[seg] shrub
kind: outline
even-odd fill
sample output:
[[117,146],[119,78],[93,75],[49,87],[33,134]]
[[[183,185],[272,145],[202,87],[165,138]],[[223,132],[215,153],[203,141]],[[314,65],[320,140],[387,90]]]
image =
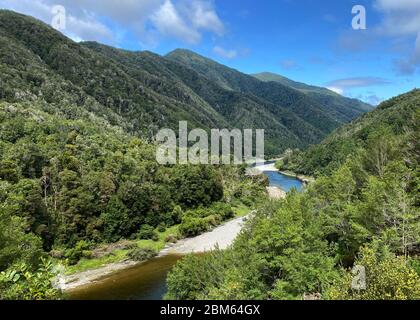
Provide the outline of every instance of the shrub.
[[205,220],[201,218],[196,218],[188,217],[183,220],[179,227],[179,230],[182,235],[186,237],[193,237],[198,235],[208,230],[209,228],[209,224]]
[[134,261],[145,261],[157,256],[157,252],[154,250],[150,248],[137,248],[133,249],[127,254],[128,258]]
[[158,240],[158,236],[156,232],[152,226],[145,224],[146,225],[142,225],[137,235],[138,238],[140,239],[147,240],[151,239],[154,240]]
[[62,293],[52,285],[52,281],[57,275],[55,267],[50,260],[42,259],[40,265],[34,270],[25,263],[21,263],[10,268],[0,273],[0,300],[57,300],[62,298]]
[[231,207],[230,205],[222,203],[215,203],[211,208],[212,214],[215,215],[219,215],[223,221],[234,217],[234,212]]
[[366,272],[366,289],[358,291],[352,289],[352,280],[353,275],[349,272],[342,277],[341,282],[336,283],[327,290],[326,298],[333,300],[416,300],[420,299],[420,277],[412,267],[406,263],[404,257],[398,257],[384,249],[381,253],[378,248],[366,246],[361,249],[361,253],[355,264],[364,267]]
[[172,243],[176,243],[178,241],[179,237],[177,235],[171,234],[169,235],[165,238],[165,242]]
[[89,251],[91,245],[86,241],[84,240],[80,240],[82,241],[77,242],[74,248],[69,248],[65,250],[64,255],[65,258],[68,259],[68,263],[71,265],[75,265],[82,257],[87,257],[87,258],[91,257],[91,251]]
[[216,227],[217,226],[222,222],[222,217],[219,215],[211,215],[205,218],[204,217],[204,221],[210,226]]

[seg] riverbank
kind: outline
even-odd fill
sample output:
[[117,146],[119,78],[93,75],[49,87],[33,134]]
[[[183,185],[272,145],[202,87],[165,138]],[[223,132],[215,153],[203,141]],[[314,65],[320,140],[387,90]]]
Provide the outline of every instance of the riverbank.
[[[213,250],[216,246],[221,249],[226,249],[232,244],[240,232],[246,220],[250,218],[253,213],[252,212],[247,215],[233,219],[217,227],[210,231],[193,238],[183,239],[174,244],[168,244],[159,252],[158,256],[173,255],[184,255],[190,253],[201,253]],[[79,272],[69,275],[60,275],[56,281],[57,286],[64,291],[69,291],[97,282],[118,271],[130,268],[143,263],[129,260],[111,263],[95,269]]]
[[245,222],[252,216],[254,212],[242,217],[237,218],[219,226],[209,232],[204,233],[196,237],[192,238],[183,239],[172,245],[169,245],[160,252],[159,256],[170,254],[178,254],[201,253],[213,250],[217,247],[222,250],[227,249],[234,241],[239,234]]
[[294,173],[295,172],[287,171],[280,171],[277,169],[278,172],[286,176],[292,177],[297,179],[306,185],[307,185],[314,182],[315,180],[315,178],[308,176],[303,175]]

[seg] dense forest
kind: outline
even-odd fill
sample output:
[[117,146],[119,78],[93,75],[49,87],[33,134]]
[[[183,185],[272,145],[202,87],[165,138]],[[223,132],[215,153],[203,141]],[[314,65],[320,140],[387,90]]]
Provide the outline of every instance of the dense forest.
[[[203,257],[189,256],[177,265],[168,277],[168,299],[364,299],[420,299],[420,261],[418,257],[420,246],[420,192],[419,159],[420,90],[415,90],[382,103],[378,108],[332,134],[322,143],[304,152],[294,152],[278,163],[278,167],[317,175],[317,180],[302,193],[291,192],[284,201],[268,203],[260,207],[256,216],[247,226],[231,250],[215,252]],[[353,274],[350,269],[354,266],[364,266],[366,273],[366,290],[357,290],[352,287]]]

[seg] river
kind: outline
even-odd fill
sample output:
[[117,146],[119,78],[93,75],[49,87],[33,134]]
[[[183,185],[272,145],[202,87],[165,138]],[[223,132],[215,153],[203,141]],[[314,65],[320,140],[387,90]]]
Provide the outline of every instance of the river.
[[[166,292],[166,278],[167,274],[182,256],[178,255],[168,255],[159,257],[133,267],[119,271],[101,280],[89,285],[75,289],[69,293],[69,298],[75,300],[161,300]],[[269,169],[263,173],[268,176],[270,182],[270,186],[280,188],[287,192],[294,188],[300,191],[302,187],[302,182],[296,178],[285,175]]]

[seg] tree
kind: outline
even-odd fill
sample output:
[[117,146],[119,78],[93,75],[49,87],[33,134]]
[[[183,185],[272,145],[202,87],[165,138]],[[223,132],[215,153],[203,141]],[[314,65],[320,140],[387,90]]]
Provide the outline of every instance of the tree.
[[107,241],[112,242],[118,241],[123,237],[128,236],[130,232],[130,225],[131,225],[129,217],[128,210],[118,197],[114,196],[110,199],[106,210],[101,216],[101,220],[103,221],[104,231],[104,237]]

